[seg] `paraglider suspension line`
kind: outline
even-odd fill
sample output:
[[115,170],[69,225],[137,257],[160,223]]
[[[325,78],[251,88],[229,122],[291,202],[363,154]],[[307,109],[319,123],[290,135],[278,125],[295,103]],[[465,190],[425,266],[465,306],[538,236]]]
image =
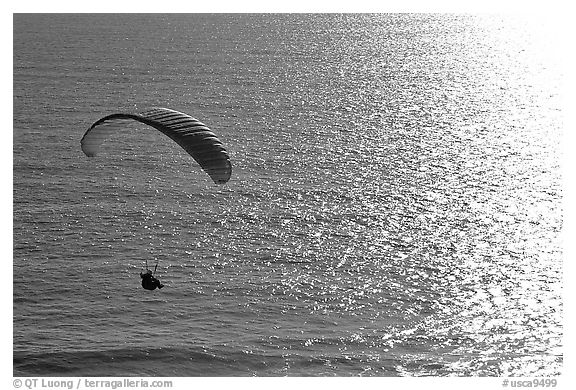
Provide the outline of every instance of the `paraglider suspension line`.
[[[155,275],[155,271],[156,272],[159,261],[159,259],[156,259],[156,262],[155,267],[153,273],[153,275]],[[147,272],[149,270],[148,266],[148,262],[146,258],[145,262],[146,260],[146,268]]]

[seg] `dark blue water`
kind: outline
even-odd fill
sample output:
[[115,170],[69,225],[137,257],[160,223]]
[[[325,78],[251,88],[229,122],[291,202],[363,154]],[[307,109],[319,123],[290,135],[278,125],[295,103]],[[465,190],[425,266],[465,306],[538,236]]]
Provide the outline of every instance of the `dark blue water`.
[[[560,160],[560,73],[548,26],[535,19],[492,16],[426,15],[53,15],[14,15],[13,231],[13,349],[14,375],[105,376],[433,375],[547,376],[562,373],[561,231],[562,226]],[[80,151],[80,138],[98,118],[116,112],[136,112],[160,105],[188,113],[207,124],[226,145],[233,163],[233,179],[224,186],[216,186],[186,153],[164,135],[144,126],[135,126],[112,137],[104,154],[90,160]],[[141,289],[139,274],[148,260],[167,287],[151,292]]]

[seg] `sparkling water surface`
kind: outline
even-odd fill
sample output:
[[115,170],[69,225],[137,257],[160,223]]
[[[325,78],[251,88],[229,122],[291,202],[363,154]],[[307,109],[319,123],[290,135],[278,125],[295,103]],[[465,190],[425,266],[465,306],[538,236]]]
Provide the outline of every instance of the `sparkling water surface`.
[[[194,376],[366,375],[371,376],[548,376],[562,373],[561,229],[562,225],[560,161],[560,70],[546,21],[505,16],[441,15],[155,15],[29,15],[14,15],[13,230],[14,375],[103,376],[149,375]],[[108,140],[106,152],[93,159],[83,155],[79,142],[86,129],[100,117],[116,112],[138,112],[158,105],[186,112],[207,124],[226,145],[234,165],[231,182],[217,187],[183,150],[156,130],[136,125]],[[167,287],[151,292],[141,289],[139,274],[147,262],[151,267],[158,261],[158,276]]]

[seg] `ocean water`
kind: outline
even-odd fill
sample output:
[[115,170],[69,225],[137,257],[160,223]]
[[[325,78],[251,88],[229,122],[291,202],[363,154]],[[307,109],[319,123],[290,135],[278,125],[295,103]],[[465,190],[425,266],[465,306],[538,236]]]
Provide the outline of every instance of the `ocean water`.
[[[13,218],[13,374],[20,376],[549,376],[562,374],[562,226],[560,72],[552,28],[543,19],[492,15],[314,15],[306,14],[96,15],[14,15]],[[183,111],[207,124],[223,141],[234,165],[231,181],[217,187],[185,152],[165,136],[145,126],[134,126],[111,138],[103,155],[88,159],[80,150],[80,138],[98,118],[116,112],[138,112],[157,105]],[[141,289],[139,273],[158,262],[158,275],[166,287],[152,292]]]

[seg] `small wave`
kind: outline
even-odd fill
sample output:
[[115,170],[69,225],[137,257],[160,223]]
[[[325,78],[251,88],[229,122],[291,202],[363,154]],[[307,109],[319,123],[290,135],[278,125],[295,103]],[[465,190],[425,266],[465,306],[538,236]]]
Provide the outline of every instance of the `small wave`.
[[324,355],[312,356],[296,353],[262,353],[245,350],[209,350],[199,347],[191,348],[172,347],[168,348],[142,349],[136,348],[114,349],[98,351],[65,351],[49,353],[14,353],[14,376],[183,376],[187,377],[204,376],[321,376],[354,375],[380,375],[395,376],[399,374],[394,368],[396,362],[371,361],[367,357],[333,356]]

